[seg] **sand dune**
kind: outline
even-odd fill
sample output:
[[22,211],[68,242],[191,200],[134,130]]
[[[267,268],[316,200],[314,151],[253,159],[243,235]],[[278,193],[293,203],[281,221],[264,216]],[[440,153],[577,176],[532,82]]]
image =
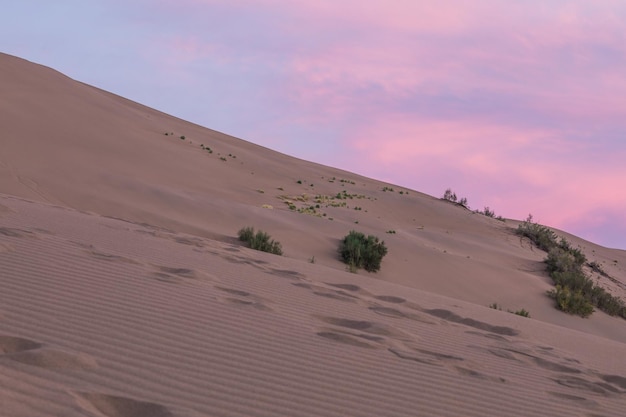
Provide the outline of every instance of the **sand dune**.
[[[626,321],[597,312],[587,320],[556,311],[544,292],[552,286],[541,264],[545,254],[513,234],[516,221],[499,222],[421,193],[297,159],[194,125],[67,78],[53,70],[0,54],[0,122],[2,126],[0,168],[0,415],[13,416],[379,416],[383,415],[482,416],[488,415],[621,416],[626,408]],[[389,251],[379,274],[349,273],[335,255],[338,240],[353,228],[385,238]],[[608,249],[560,232],[602,266],[611,278],[602,282],[616,294],[626,296],[625,252]],[[244,249],[235,239],[237,229],[248,224],[268,231],[284,245],[285,257]],[[523,308],[531,311],[531,319],[487,308],[493,301],[513,310]]]

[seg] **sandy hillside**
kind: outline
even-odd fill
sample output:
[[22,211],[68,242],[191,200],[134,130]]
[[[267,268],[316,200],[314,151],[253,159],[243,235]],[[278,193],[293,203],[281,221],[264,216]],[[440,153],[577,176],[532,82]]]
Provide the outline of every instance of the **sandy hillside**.
[[[301,416],[431,415],[436,416],[623,415],[626,399],[626,321],[597,312],[588,320],[558,312],[544,292],[552,286],[544,270],[545,254],[514,234],[515,221],[500,222],[415,191],[290,157],[184,121],[70,79],[51,69],[0,53],[0,272],[0,416]],[[348,273],[336,255],[337,241],[353,228],[383,238],[390,250],[378,274]],[[598,276],[602,285],[626,300],[626,252],[604,248],[559,232],[602,266],[608,277]],[[284,257],[243,249],[235,239],[238,228],[250,225],[267,231],[284,245]],[[486,307],[495,302],[511,310],[529,309],[531,320]]]

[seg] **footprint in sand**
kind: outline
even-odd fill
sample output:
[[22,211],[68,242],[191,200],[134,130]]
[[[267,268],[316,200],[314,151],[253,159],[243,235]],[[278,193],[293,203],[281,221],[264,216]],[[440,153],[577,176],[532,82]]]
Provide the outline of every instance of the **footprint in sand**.
[[600,406],[598,402],[580,396],[557,392],[547,391],[547,393],[553,396],[567,401],[576,403],[584,407],[591,408],[596,408]]
[[246,291],[223,287],[215,286],[216,289],[226,294],[224,297],[218,297],[218,300],[229,304],[264,311],[272,311],[274,310],[267,305],[267,301],[261,297],[257,296]]
[[426,313],[449,322],[461,324],[481,330],[483,330],[500,335],[513,336],[519,335],[519,331],[515,330],[515,329],[503,326],[496,326],[470,318],[465,318],[458,315],[451,311],[443,309],[432,309],[428,310],[422,310]]
[[0,335],[0,355],[12,354],[40,348],[42,346],[40,343],[27,339],[12,336]]
[[205,242],[203,239],[195,237],[188,237],[174,236],[173,239],[175,242],[180,244],[192,246],[196,247],[201,248],[205,247]]
[[272,275],[285,278],[299,280],[306,278],[306,276],[298,271],[282,269],[272,268],[270,268],[267,272]]
[[32,238],[36,237],[36,234],[30,231],[25,230],[21,229],[4,227],[0,227],[0,235],[9,237],[18,238]]
[[110,417],[175,417],[171,410],[160,404],[119,396],[97,393],[87,393],[83,392],[74,394],[77,402],[84,410],[90,413]]
[[394,296],[382,295],[380,296],[375,296],[374,298],[378,300],[390,303],[397,304],[401,304],[406,302],[407,301],[403,298]]
[[387,349],[396,356],[402,359],[433,366],[444,367],[459,374],[460,375],[478,379],[500,383],[505,383],[506,379],[499,377],[487,375],[470,367],[461,365],[465,360],[464,358],[454,355],[441,352],[436,352],[414,347],[404,348],[404,349],[391,348]]
[[200,280],[213,281],[216,279],[213,275],[200,271],[187,268],[152,265],[155,270],[149,274],[149,277],[156,279],[163,282],[172,283],[182,283],[187,279]]
[[106,253],[91,249],[92,250],[88,250],[88,254],[94,258],[100,260],[109,262],[122,263],[139,265],[140,263],[132,259],[117,255],[111,254]]
[[0,336],[0,359],[18,362],[28,365],[49,369],[85,369],[96,368],[98,365],[94,358],[86,354],[68,351],[47,347],[40,343],[27,339],[10,336]]
[[361,320],[354,320],[343,318],[320,316],[315,316],[316,318],[334,327],[322,327],[316,334],[327,339],[354,346],[363,347],[373,349],[386,349],[390,347],[404,342],[414,340],[411,336],[391,326],[385,324]]
[[324,286],[311,284],[304,282],[295,282],[297,283],[292,283],[292,285],[310,290],[314,295],[327,298],[334,299],[339,301],[352,302],[352,303],[356,302],[361,299],[355,295],[342,290],[330,289]]

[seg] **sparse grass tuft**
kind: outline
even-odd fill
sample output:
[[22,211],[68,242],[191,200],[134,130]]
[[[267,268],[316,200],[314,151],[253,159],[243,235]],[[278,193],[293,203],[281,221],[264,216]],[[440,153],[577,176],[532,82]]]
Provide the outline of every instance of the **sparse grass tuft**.
[[528,318],[530,318],[530,315],[528,311],[523,308],[522,309],[515,311],[508,311],[516,315]]

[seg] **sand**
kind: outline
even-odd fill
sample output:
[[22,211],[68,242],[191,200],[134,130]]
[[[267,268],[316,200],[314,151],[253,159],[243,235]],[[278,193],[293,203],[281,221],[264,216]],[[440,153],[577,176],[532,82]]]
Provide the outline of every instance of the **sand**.
[[[500,222],[413,190],[290,157],[184,121],[70,79],[50,69],[0,53],[0,147],[0,416],[393,416],[416,415],[441,416],[622,416],[626,401],[626,321],[597,312],[586,320],[557,311],[544,292],[552,287],[542,262],[545,254],[514,234],[517,221]],[[351,228],[382,237],[390,249],[379,273],[350,273],[337,258],[337,243]],[[611,278],[600,277],[602,285],[626,299],[626,252],[602,247],[557,230],[585,251],[590,261],[598,261]],[[284,257],[243,248],[235,236],[243,225],[264,229],[283,244]],[[505,309],[530,311],[531,319],[488,308],[495,301]]]

